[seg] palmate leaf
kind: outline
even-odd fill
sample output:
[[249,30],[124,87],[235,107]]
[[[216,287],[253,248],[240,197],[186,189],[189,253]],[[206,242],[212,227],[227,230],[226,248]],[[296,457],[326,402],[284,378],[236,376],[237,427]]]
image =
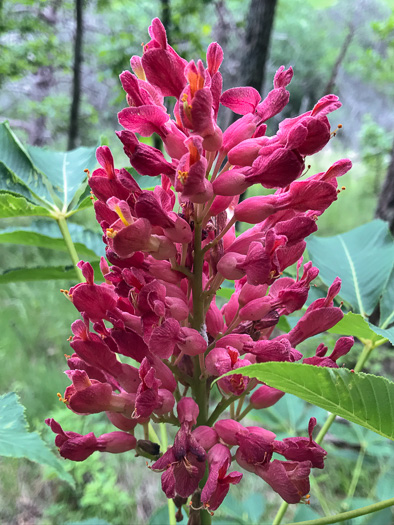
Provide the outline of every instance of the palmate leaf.
[[37,204],[42,204],[53,210],[55,206],[64,213],[78,207],[80,201],[85,198],[84,192],[87,184],[87,176],[84,169],[92,170],[96,164],[95,153],[96,147],[90,148],[83,147],[67,152],[58,152],[30,146],[25,148],[12,131],[8,123],[4,122],[0,126],[0,160],[6,167],[8,171],[1,173],[6,177],[3,183],[8,191],[20,194],[27,198],[26,189]]
[[25,216],[36,216],[51,217],[51,213],[50,210],[42,206],[36,205],[30,202],[23,197],[17,196],[10,193],[3,192],[5,193],[0,193],[0,218],[18,217]]
[[0,396],[0,456],[4,456],[18,458],[26,458],[37,463],[50,466],[60,478],[74,486],[74,482],[71,476],[65,470],[60,460],[55,457],[37,433],[28,431],[26,421],[24,415],[24,407],[19,404],[17,395],[14,393],[8,393]]
[[36,197],[35,197],[23,181],[18,178],[4,163],[0,161],[0,191],[1,193],[5,192],[13,194],[18,196],[22,196],[29,201],[33,203],[37,201]]
[[[22,227],[8,228],[0,231],[0,243],[8,243],[35,246],[67,252],[67,247],[62,237],[59,229],[57,225],[54,221],[42,221],[33,222],[29,227]],[[86,257],[90,260],[95,259],[105,254],[101,236],[100,234],[84,228],[83,226],[73,223],[68,224],[70,234],[78,254],[81,257]]]
[[[270,386],[296,396],[306,401],[375,432],[394,441],[394,383],[385,378],[363,373],[354,373],[346,369],[336,369],[296,363],[279,362],[271,362],[252,365],[242,368],[242,375],[259,379]],[[233,371],[224,375],[232,375]]]
[[96,164],[95,152],[96,148],[81,147],[67,152],[58,152],[35,147],[29,147],[28,151],[34,163],[42,172],[46,174],[55,191],[56,195],[61,199],[63,206],[63,211],[67,211],[73,199],[78,190],[81,194],[81,186],[84,191],[87,184],[87,176],[84,170],[87,169],[92,170]]
[[322,238],[314,236],[307,241],[307,246],[310,258],[315,266],[320,270],[319,276],[328,287],[337,276],[341,277],[342,285],[340,296],[352,306],[356,312],[364,316],[372,313],[384,290],[393,267],[394,259],[394,244],[386,223],[380,220],[375,220],[349,232],[332,237]]
[[394,269],[392,271],[386,287],[383,293],[380,303],[380,321],[379,323],[382,328],[385,328],[393,324],[394,324]]
[[[0,274],[0,284],[10,283],[14,282],[31,281],[54,280],[58,280],[64,283],[71,281],[73,285],[77,283],[75,270],[73,266],[39,266],[41,267],[25,268],[14,268],[5,270],[4,272]],[[100,271],[98,262],[91,262],[92,265],[95,272],[95,281],[98,282],[104,280]]]
[[21,180],[24,185],[28,187],[31,193],[46,202],[49,207],[53,200],[49,190],[50,184],[48,177],[35,166],[29,154],[22,144],[13,132],[7,122],[3,122],[0,126],[0,161]]

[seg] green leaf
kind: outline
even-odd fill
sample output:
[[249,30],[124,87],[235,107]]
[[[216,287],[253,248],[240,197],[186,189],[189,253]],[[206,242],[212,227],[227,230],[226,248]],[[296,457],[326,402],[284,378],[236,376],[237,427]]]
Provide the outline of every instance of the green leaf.
[[48,217],[52,215],[49,210],[41,206],[38,206],[30,202],[23,197],[16,196],[10,193],[0,193],[0,218],[4,218],[24,216],[41,216]]
[[[0,231],[0,243],[20,244],[45,248],[67,252],[67,248],[59,229],[55,221],[38,221],[33,223],[28,227],[8,228]],[[103,249],[102,236],[95,232],[86,229],[82,226],[74,223],[68,223],[70,234],[76,248],[78,255],[94,259],[105,254]]]
[[323,238],[314,236],[307,241],[307,245],[310,258],[320,271],[319,276],[328,287],[338,274],[342,280],[340,295],[343,299],[351,304],[356,311],[364,316],[372,313],[385,287],[393,267],[394,255],[394,244],[386,223],[380,220],[376,220],[343,234],[332,237]]
[[4,163],[0,161],[0,192],[6,192],[22,196],[28,200],[34,203],[34,197],[29,189]]
[[370,340],[375,343],[385,337],[380,335],[373,330],[377,328],[372,325],[361,315],[348,312],[335,326],[328,330],[328,332],[340,335],[350,336],[354,336],[363,341]]
[[382,328],[385,328],[389,326],[394,323],[394,269],[391,274],[385,290],[384,291],[380,303],[380,321],[379,323]]
[[[285,363],[270,362],[247,366],[242,369],[242,375],[249,377],[254,377],[266,383],[270,386],[294,395],[306,401],[388,438],[394,440],[394,383],[385,378],[363,373],[353,373],[346,369],[335,369],[297,363]],[[232,372],[223,375],[231,375]]]
[[3,122],[0,126],[0,161],[4,163],[7,167],[10,170],[27,186],[32,193],[50,204],[53,200],[49,191],[50,183],[45,174],[41,172],[34,164],[28,152],[23,146],[11,129],[8,122]]
[[0,456],[4,456],[18,458],[26,458],[37,463],[49,466],[54,469],[58,476],[65,481],[74,487],[74,482],[71,476],[65,470],[60,460],[55,457],[38,434],[34,432],[28,432],[27,425],[24,415],[24,407],[19,404],[17,395],[12,392],[0,396]]
[[382,339],[381,340],[383,343],[383,338],[388,339],[394,346],[394,326],[388,329],[384,329],[376,326],[371,323],[368,323],[371,328],[376,334],[380,335]]
[[286,333],[288,333],[291,329],[291,327],[286,316],[281,316],[277,325],[276,324],[277,328]]
[[67,209],[77,191],[80,190],[82,184],[87,182],[87,176],[84,170],[87,169],[92,170],[96,164],[96,159],[95,154],[96,148],[81,147],[67,152],[60,152],[34,147],[29,147],[28,151],[35,165],[47,176],[53,187],[56,193],[63,203],[63,212]]
[[[55,267],[45,267],[23,268],[17,268],[9,269],[0,274],[0,284],[15,282],[28,281],[55,280],[68,281],[73,281],[73,283],[79,282],[79,279],[77,282],[76,274],[73,266],[59,266]],[[98,263],[91,263],[95,271],[95,280],[98,282],[103,280]]]
[[34,199],[53,209],[56,207],[65,213],[78,206],[81,200],[86,197],[87,176],[84,169],[92,170],[96,164],[95,152],[96,148],[81,147],[68,152],[59,152],[31,146],[25,148],[12,131],[8,123],[4,122],[0,126],[0,160],[6,167],[6,171],[0,172],[4,177],[2,184],[9,192],[19,193],[27,198]]
[[161,177],[159,176],[152,177],[147,175],[140,175],[134,168],[130,167],[126,167],[125,169],[130,173],[136,182],[137,182],[141,189],[146,190],[151,190],[155,188],[155,186],[160,185],[161,183]]

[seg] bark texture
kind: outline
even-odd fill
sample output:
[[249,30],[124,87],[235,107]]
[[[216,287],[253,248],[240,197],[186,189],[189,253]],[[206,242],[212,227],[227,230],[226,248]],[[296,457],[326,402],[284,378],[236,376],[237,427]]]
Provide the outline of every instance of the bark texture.
[[70,118],[68,140],[68,150],[76,148],[79,134],[79,119],[81,90],[81,70],[83,58],[82,56],[83,36],[83,0],[75,0],[75,7],[76,27],[74,49],[73,81],[72,90],[72,102],[70,110]]
[[243,51],[244,60],[241,63],[241,76],[243,85],[251,86],[259,91],[263,88],[265,69],[265,65],[268,57],[269,47],[273,24],[277,0],[251,0],[249,9],[245,39],[245,43]]

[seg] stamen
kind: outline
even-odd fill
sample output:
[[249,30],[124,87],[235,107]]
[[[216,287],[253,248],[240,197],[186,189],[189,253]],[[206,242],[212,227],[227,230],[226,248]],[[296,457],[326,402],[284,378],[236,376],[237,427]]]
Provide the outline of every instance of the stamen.
[[342,124],[338,124],[337,128],[333,131],[330,133],[331,137],[332,138],[336,136],[338,131],[343,127]]
[[57,396],[59,400],[60,401],[67,405],[69,404],[68,400],[62,397],[63,396],[59,393],[57,393]]
[[107,238],[108,237],[113,239],[116,235],[116,233],[113,228],[108,228],[106,231]]
[[184,185],[188,177],[189,172],[188,171],[184,171],[178,170],[178,177],[177,177],[179,181]]

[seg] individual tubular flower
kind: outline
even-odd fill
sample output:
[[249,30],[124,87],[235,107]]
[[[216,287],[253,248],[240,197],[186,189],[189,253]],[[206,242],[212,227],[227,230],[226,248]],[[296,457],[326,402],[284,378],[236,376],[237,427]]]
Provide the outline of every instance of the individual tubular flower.
[[285,457],[288,460],[303,462],[308,460],[313,468],[324,468],[324,460],[327,454],[325,450],[312,439],[313,430],[317,423],[316,418],[311,418],[308,427],[309,439],[300,437],[286,438],[282,441],[274,442],[274,450]]
[[343,313],[340,308],[333,306],[333,298],[339,293],[341,285],[341,280],[337,277],[328,290],[327,297],[315,300],[308,308],[297,324],[287,335],[290,342],[294,347],[306,339],[323,332],[335,326],[343,317]]
[[175,189],[181,193],[183,197],[188,198],[191,202],[198,203],[203,203],[208,201],[213,195],[212,186],[210,182],[205,178],[207,163],[206,158],[202,156],[203,147],[201,138],[197,136],[192,136],[184,142],[189,149],[189,153],[185,154],[179,161],[176,174]]
[[321,150],[327,143],[330,139],[330,125],[326,115],[342,106],[337,96],[330,94],[321,98],[311,111],[292,119],[285,119],[279,126],[279,130],[277,136],[281,143],[287,144],[289,140],[293,142],[302,156],[311,155]]
[[328,357],[326,355],[328,348],[322,343],[317,347],[315,356],[310,358],[304,358],[302,363],[318,366],[323,366],[333,368],[338,368],[337,359],[347,354],[350,350],[354,343],[354,337],[342,337],[337,340],[333,351]]
[[295,461],[282,461],[275,459],[265,467],[257,467],[255,473],[271,486],[272,489],[276,492],[288,503],[293,504],[298,503],[303,500],[308,501],[310,489],[309,475],[312,466],[310,461],[305,461],[301,462]]
[[96,438],[93,432],[83,435],[73,432],[64,432],[60,424],[56,422],[53,418],[49,418],[44,421],[51,429],[56,434],[55,443],[59,450],[60,455],[65,458],[75,461],[83,461],[96,451],[103,452],[118,453],[122,453],[136,448],[136,438],[128,433],[115,431],[107,434],[104,434]]
[[197,404],[190,398],[183,398],[178,404],[178,416],[181,426],[175,438],[174,445],[167,450],[160,459],[152,465],[152,469],[158,471],[164,471],[162,475],[162,488],[168,498],[172,498],[176,495],[188,498],[196,489],[205,472],[206,454],[204,449],[193,436],[191,432],[191,428],[196,422],[199,410]]
[[69,370],[64,373],[72,380],[72,384],[66,388],[63,401],[72,411],[81,414],[88,414],[97,413],[105,411],[122,413],[129,416],[134,410],[135,394],[114,394],[112,387],[109,383],[102,383],[94,379],[90,380],[87,374],[84,370]]
[[231,464],[231,454],[228,448],[219,443],[212,447],[208,454],[209,473],[207,481],[202,491],[201,500],[206,508],[207,507],[212,511],[216,510],[220,505],[229,491],[230,484],[238,484],[244,475],[236,471],[227,474],[227,471]]
[[186,78],[184,72],[187,62],[183,59],[168,45],[165,28],[159,19],[155,18],[149,28],[149,33],[151,37],[151,41],[144,46],[144,52],[141,62],[147,80],[159,90],[163,96],[172,96],[179,97],[186,83]]

